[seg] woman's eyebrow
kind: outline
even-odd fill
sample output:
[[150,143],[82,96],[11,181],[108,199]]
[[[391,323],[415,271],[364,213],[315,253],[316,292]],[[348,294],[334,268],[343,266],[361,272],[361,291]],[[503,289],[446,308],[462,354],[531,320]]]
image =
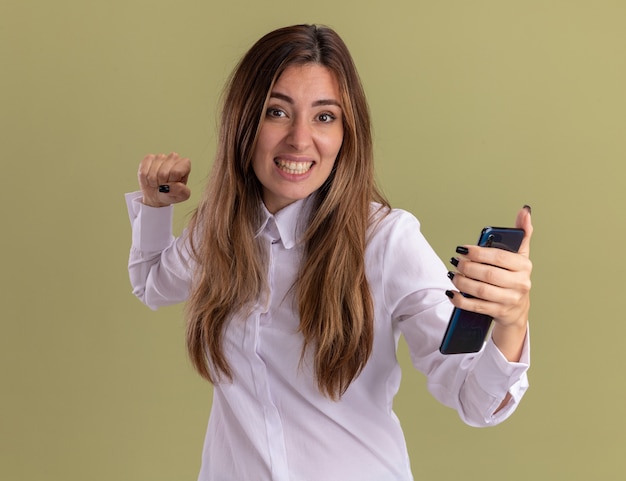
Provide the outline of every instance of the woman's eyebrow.
[[[341,108],[341,104],[337,100],[331,99],[321,99],[313,102],[311,106],[316,106],[333,105],[337,106]],[[289,96],[285,94],[278,92],[273,92],[270,94],[270,98],[274,98],[282,100],[288,102],[286,103],[294,104],[294,100]]]

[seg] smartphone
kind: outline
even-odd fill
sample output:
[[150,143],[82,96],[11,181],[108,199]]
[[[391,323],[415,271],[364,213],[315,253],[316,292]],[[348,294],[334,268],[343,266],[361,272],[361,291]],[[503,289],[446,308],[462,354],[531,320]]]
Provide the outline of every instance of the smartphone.
[[[439,350],[443,354],[454,354],[478,352],[484,345],[493,320],[490,316],[460,309],[455,307],[450,319]],[[518,251],[524,236],[524,229],[511,228],[485,227],[480,234],[477,245],[502,249],[514,252]],[[469,297],[466,293],[462,295]]]

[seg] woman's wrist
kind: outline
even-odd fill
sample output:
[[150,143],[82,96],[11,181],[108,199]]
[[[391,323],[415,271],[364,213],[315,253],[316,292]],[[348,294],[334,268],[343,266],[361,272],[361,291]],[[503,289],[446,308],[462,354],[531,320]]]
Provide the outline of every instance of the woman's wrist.
[[507,325],[501,325],[497,323],[495,325],[492,332],[492,339],[495,345],[509,362],[518,362],[521,357],[527,331],[528,322],[524,321],[523,323],[518,323]]

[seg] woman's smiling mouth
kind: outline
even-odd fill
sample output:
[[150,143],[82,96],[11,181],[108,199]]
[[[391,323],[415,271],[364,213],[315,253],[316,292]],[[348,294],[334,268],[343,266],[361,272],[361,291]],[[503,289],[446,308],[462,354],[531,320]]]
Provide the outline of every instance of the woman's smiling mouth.
[[309,171],[315,162],[311,161],[302,162],[304,161],[295,161],[279,159],[275,159],[275,163],[279,169],[286,173],[293,175],[301,175]]

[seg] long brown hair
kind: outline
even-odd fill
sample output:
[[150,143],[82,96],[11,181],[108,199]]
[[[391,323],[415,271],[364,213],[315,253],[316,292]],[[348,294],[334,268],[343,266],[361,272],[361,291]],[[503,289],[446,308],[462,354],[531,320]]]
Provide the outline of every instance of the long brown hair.
[[251,163],[259,129],[271,87],[287,67],[296,64],[317,63],[331,70],[338,80],[343,113],[344,139],[332,173],[319,191],[304,238],[305,252],[295,290],[299,311],[304,354],[307,349],[313,349],[315,373],[319,391],[337,400],[363,369],[372,350],[374,311],[364,266],[367,229],[370,221],[372,200],[389,207],[374,183],[371,126],[365,94],[349,51],[339,36],[330,28],[312,25],[298,25],[275,30],[261,38],[244,56],[232,74],[225,92],[217,154],[206,189],[190,224],[189,234],[194,258],[197,264],[191,296],[187,304],[187,346],[192,362],[201,375],[214,383],[223,375],[232,380],[232,371],[224,354],[222,343],[224,328],[235,311],[249,308],[266,290],[266,257],[255,235],[261,220],[261,186],[252,169]]

